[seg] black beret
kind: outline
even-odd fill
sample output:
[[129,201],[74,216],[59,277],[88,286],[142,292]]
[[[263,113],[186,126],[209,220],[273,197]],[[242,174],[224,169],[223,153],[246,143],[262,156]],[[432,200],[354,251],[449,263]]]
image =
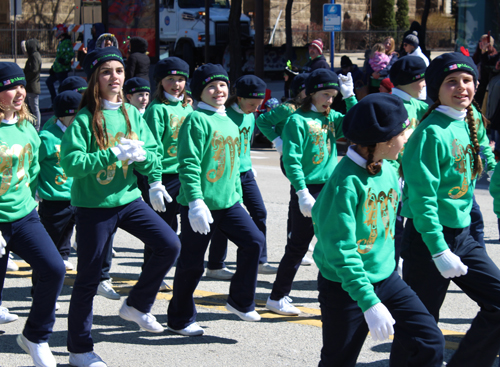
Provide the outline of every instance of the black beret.
[[53,107],[56,118],[75,115],[77,113],[80,102],[81,102],[82,96],[80,93],[73,91],[64,91],[55,97]]
[[239,97],[245,98],[262,99],[265,97],[266,89],[266,83],[261,79],[253,75],[245,75],[236,80],[235,84],[236,94]]
[[23,71],[16,63],[10,62],[0,62],[0,92],[7,90],[15,86],[20,85],[26,86],[26,81],[25,76]]
[[83,67],[88,79],[96,69],[102,64],[108,61],[115,60],[121,62],[124,66],[124,62],[120,51],[115,47],[108,47],[104,48],[97,48],[88,54],[85,58],[83,62]]
[[190,88],[192,92],[193,98],[198,101],[202,100],[201,99],[201,95],[205,86],[211,82],[219,80],[225,82],[229,85],[229,80],[228,75],[225,69],[219,64],[214,64],[208,63],[198,67],[194,72],[190,84]]
[[60,85],[57,93],[61,93],[65,91],[73,91],[81,93],[85,91],[87,88],[87,82],[82,77],[74,76],[70,76],[63,80],[63,81]]
[[306,85],[305,84],[306,80],[309,75],[309,73],[304,73],[297,75],[292,81],[290,85],[290,97],[295,98],[301,91],[305,89]]
[[311,72],[306,80],[306,96],[316,92],[321,91],[320,90],[333,89],[340,91],[339,81],[336,73],[328,69],[321,68],[315,70]]
[[154,71],[154,78],[156,82],[160,82],[164,78],[169,75],[177,75],[182,76],[186,78],[186,81],[189,77],[189,64],[183,60],[177,57],[169,57],[159,61],[156,65]]
[[418,57],[410,56],[406,56],[396,61],[391,68],[389,74],[390,79],[394,86],[411,84],[416,81],[420,80],[424,78],[426,69],[427,67],[425,63],[422,58]]
[[135,77],[130,79],[129,79],[125,82],[123,87],[125,95],[126,94],[132,94],[140,92],[151,92],[150,86],[150,82],[145,79],[139,77]]

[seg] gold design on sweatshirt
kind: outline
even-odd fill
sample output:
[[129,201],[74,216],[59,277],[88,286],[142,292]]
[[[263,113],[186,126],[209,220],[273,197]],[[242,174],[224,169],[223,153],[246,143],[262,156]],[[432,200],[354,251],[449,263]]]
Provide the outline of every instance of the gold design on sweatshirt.
[[170,146],[167,150],[167,154],[171,157],[176,157],[177,155],[177,146],[178,142],[177,142],[179,131],[181,127],[185,120],[185,116],[184,116],[179,119],[178,115],[171,114],[169,119],[170,123],[170,127],[172,131],[172,133],[171,137],[173,140],[172,144]]
[[[97,181],[102,185],[106,185],[110,183],[114,178],[116,173],[117,161],[104,169],[99,171],[96,176]],[[118,132],[115,136],[108,132],[108,144],[106,150],[120,143],[120,139],[126,135],[122,132]],[[128,160],[123,160],[125,161],[120,161],[123,173],[125,180],[127,177],[129,167]],[[138,136],[135,132],[131,131],[129,138],[131,140],[138,140]],[[120,168],[120,166],[117,167]]]
[[214,150],[214,154],[212,158],[217,162],[217,169],[212,169],[207,172],[206,176],[208,181],[213,183],[217,181],[221,178],[224,173],[226,161],[226,145],[228,146],[230,157],[231,166],[230,169],[230,178],[233,171],[235,159],[238,153],[240,146],[240,140],[238,137],[234,139],[230,136],[226,138],[220,135],[218,131],[215,131],[210,144]]
[[324,158],[324,153],[323,148],[325,144],[324,134],[325,132],[323,128],[317,121],[313,120],[307,121],[308,127],[308,132],[312,142],[312,144],[318,146],[319,153],[314,155],[312,159],[312,163],[316,165],[320,164]]
[[[461,144],[458,144],[458,140],[454,139],[452,143],[453,148],[452,150],[452,154],[454,158],[455,165],[455,169],[459,174],[463,174],[463,177],[461,186],[456,186],[449,190],[448,194],[451,199],[459,199],[467,193],[470,179],[469,175],[467,171],[467,167],[470,167],[470,164],[473,160],[472,152],[472,148],[471,144],[468,144],[465,149]],[[470,158],[467,160],[467,156]]]
[[243,135],[244,143],[244,149],[243,154],[246,154],[248,145],[250,138],[250,134],[251,128],[249,127],[245,128],[240,129],[240,136]]
[[[61,175],[56,175],[55,178],[55,184],[58,185],[63,185],[67,180],[68,179],[63,169],[63,174]],[[56,166],[59,166],[60,168],[60,145],[55,145],[57,161]]]
[[31,144],[27,143],[23,148],[20,144],[15,144],[10,148],[6,142],[0,142],[0,171],[2,175],[2,178],[0,186],[0,197],[10,189],[13,175],[13,165],[18,162],[16,175],[18,180],[15,186],[16,191],[19,187],[19,183],[23,180],[26,175],[28,181],[25,185],[29,187],[29,174],[25,170],[26,157],[28,162],[28,166],[30,166],[33,160],[33,152]]
[[[382,191],[377,195],[369,187],[368,196],[363,206],[363,210],[366,217],[365,224],[370,228],[370,234],[368,239],[362,239],[357,242],[358,246],[358,252],[362,254],[368,253],[373,247],[378,235],[377,222],[379,207],[386,238],[390,235],[393,240],[394,238],[394,229],[392,225],[397,208],[398,202],[398,194],[395,189],[390,189],[387,194]],[[392,222],[389,209],[391,206],[393,210],[393,219]]]

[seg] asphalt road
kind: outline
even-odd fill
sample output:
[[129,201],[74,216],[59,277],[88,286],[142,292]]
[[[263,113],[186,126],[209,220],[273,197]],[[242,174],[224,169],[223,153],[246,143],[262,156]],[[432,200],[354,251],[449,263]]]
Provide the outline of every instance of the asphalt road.
[[[224,309],[229,283],[203,277],[196,292],[198,315],[197,321],[206,332],[203,337],[183,337],[167,331],[161,334],[152,334],[142,331],[133,323],[122,320],[117,314],[122,301],[115,301],[96,296],[94,303],[94,318],[93,335],[96,352],[111,366],[228,366],[312,366],[317,365],[322,344],[320,316],[316,287],[317,267],[313,265],[300,267],[290,296],[303,313],[300,317],[284,317],[267,312],[264,306],[274,280],[274,275],[259,275],[256,301],[262,320],[256,323],[244,322]],[[258,173],[257,181],[261,189],[268,212],[268,250],[270,263],[277,266],[282,256],[286,237],[286,221],[289,196],[289,185],[279,169],[277,152],[270,149],[257,149],[252,151],[253,164]],[[3,294],[4,306],[20,316],[18,321],[0,326],[0,367],[32,366],[30,357],[17,346],[15,338],[22,330],[31,305],[30,290],[30,269],[23,261],[16,259],[21,271],[8,273]],[[440,327],[447,336],[446,359],[450,357],[479,308],[456,287],[452,285],[443,306]],[[132,284],[137,280],[140,270],[143,246],[141,242],[119,229],[114,246],[119,255],[114,259],[111,271],[115,287],[124,299]],[[67,315],[74,273],[69,271],[59,301],[60,306],[53,334],[50,340],[50,346],[60,366],[68,366],[68,353],[66,349]],[[496,220],[492,210],[492,200],[487,190],[487,181],[483,179],[476,190],[476,196],[485,218],[487,251],[496,262],[500,264],[500,250]],[[391,342],[375,343],[368,336],[356,366],[387,366]],[[152,311],[161,324],[166,325],[169,293],[160,293]],[[236,247],[230,244],[227,264],[230,269],[235,269]],[[170,285],[173,280],[174,268],[165,278]],[[77,263],[76,254],[72,253],[70,260],[73,264]]]

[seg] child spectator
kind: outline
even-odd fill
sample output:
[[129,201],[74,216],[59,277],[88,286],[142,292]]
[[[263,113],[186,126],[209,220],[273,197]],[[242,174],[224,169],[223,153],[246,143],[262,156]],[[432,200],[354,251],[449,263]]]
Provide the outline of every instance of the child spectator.
[[374,72],[378,72],[385,68],[386,68],[390,61],[390,57],[385,54],[385,46],[381,43],[377,43],[373,46],[372,51],[372,53],[369,60],[369,63]]
[[53,104],[56,94],[54,84],[57,80],[61,84],[66,79],[71,68],[71,60],[75,57],[70,35],[68,33],[68,28],[63,24],[58,24],[55,36],[59,41],[55,60],[50,70],[50,74],[46,81],[46,84],[51,96],[51,100]]
[[130,79],[134,77],[139,77],[150,81],[149,73],[150,65],[150,60],[147,55],[148,45],[148,41],[141,37],[132,37],[130,40],[130,53],[126,63],[126,80]]
[[24,71],[26,78],[26,83],[27,102],[31,112],[36,118],[35,130],[40,131],[41,118],[39,106],[39,95],[41,94],[40,81],[40,77],[42,61],[41,56],[39,52],[40,48],[40,43],[35,39],[28,39],[25,43],[26,52],[28,56],[25,66]]

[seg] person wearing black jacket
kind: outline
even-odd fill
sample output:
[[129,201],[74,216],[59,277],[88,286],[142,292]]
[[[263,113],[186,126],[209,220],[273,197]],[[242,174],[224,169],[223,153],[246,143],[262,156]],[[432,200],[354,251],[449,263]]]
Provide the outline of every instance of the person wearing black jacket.
[[140,37],[132,37],[130,40],[130,54],[127,60],[126,65],[126,69],[125,74],[126,80],[130,79],[134,77],[139,77],[145,79],[149,81],[149,76],[150,60],[146,53],[148,48],[148,42],[144,38]]
[[311,42],[308,49],[310,59],[303,68],[302,72],[308,73],[321,68],[330,69],[330,66],[323,55],[323,43],[321,39],[318,39]]
[[36,118],[36,123],[35,127],[38,132],[40,128],[41,117],[39,107],[39,95],[41,94],[40,77],[42,61],[40,53],[40,43],[35,39],[30,39],[25,42],[26,51],[28,58],[25,65],[24,72],[26,79],[26,86],[27,100],[30,111]]

